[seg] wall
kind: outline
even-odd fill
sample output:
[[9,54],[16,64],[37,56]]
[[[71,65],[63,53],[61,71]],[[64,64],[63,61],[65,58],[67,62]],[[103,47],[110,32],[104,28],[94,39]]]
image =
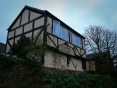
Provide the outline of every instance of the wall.
[[95,61],[86,61],[86,71],[95,71],[96,70],[95,67]]
[[81,60],[77,60],[77,58],[75,58],[71,57],[68,65],[68,69],[72,70],[83,71],[82,66],[82,61]]
[[9,44],[7,43],[6,49],[6,53],[8,53],[10,49],[10,45],[11,46],[14,44],[12,43],[17,43],[17,42],[20,38],[22,35],[26,35],[25,36],[30,38],[30,39],[34,38],[33,39],[37,36],[36,35],[40,33],[40,34],[39,38],[42,39],[43,39],[43,31],[41,31],[43,26],[44,26],[44,18],[43,14],[39,13],[41,14],[31,11],[30,11],[26,9],[25,11],[24,9],[24,11],[21,15],[11,28],[12,29],[8,29],[10,30],[8,33],[8,41],[6,41],[10,43]]
[[56,52],[48,51],[45,53],[44,60],[44,65],[45,67],[56,68],[62,70],[70,70],[83,71],[82,66],[82,64],[81,60],[77,60],[77,58],[70,57],[69,64],[67,64],[67,56],[63,54],[58,53]]
[[[52,23],[54,19],[53,18],[48,16],[47,19],[47,23],[51,24],[47,27],[47,44],[52,47],[56,47],[55,48],[59,47],[59,45],[64,44],[66,41],[67,43],[67,41],[61,38],[56,36],[57,35],[53,35],[52,31],[53,31],[52,27],[53,29],[53,23]],[[83,44],[82,42],[83,46],[82,48],[75,46],[73,46],[75,45],[69,42],[68,43],[68,44],[73,50],[72,49],[70,53],[73,55],[82,56],[84,58],[86,58],[85,47],[84,41],[85,42],[83,38],[82,40]],[[73,51],[76,53],[71,52]],[[61,23],[60,22],[60,24],[61,24]],[[70,30],[70,29],[69,28],[69,30]]]
[[[43,39],[43,33],[44,33],[42,29],[44,25],[44,18],[43,14],[36,13],[28,10],[26,9],[14,24],[11,28],[8,34],[8,39],[7,43],[6,52],[9,52],[10,48],[10,45],[13,45],[13,43],[17,43],[17,42],[23,34],[24,35],[27,37],[30,37],[30,39],[34,39],[36,35],[40,33],[40,38]],[[44,57],[45,59],[45,61],[44,66],[49,67],[53,67],[61,69],[63,69],[78,70],[83,71],[82,66],[81,60],[75,60],[78,58],[72,58],[72,56],[70,62],[69,60],[69,65],[67,65],[67,56],[62,54],[50,52],[49,52],[47,53],[46,53]],[[47,23],[51,24],[48,26],[47,27],[47,44],[51,46],[56,48],[62,44],[64,44],[66,41],[52,34],[52,21],[53,19],[49,17],[47,17]],[[85,54],[85,50],[81,48],[77,47],[70,43],[68,43],[68,46],[72,48],[70,48],[71,52],[67,51],[74,56],[75,56],[75,54],[79,56],[80,55],[81,55],[85,58],[86,57]],[[75,53],[73,52],[74,50],[75,52]],[[55,61],[56,63],[56,64],[54,63]],[[74,62],[75,65],[73,65]],[[75,66],[75,69],[74,67]]]

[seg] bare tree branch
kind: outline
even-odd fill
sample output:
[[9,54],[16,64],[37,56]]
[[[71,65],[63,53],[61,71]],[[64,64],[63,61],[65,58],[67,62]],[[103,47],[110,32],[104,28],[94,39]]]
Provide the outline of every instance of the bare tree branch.
[[[86,49],[86,53],[88,54],[90,53],[97,54],[98,56],[103,62],[102,63],[108,64],[108,67],[110,63],[112,65],[110,66],[114,65],[111,63],[113,63],[112,58],[113,56],[117,55],[117,33],[114,31],[108,29],[101,26],[99,26],[93,25],[95,26],[90,25],[89,27],[85,28],[85,32],[84,36],[85,36]],[[107,57],[105,57],[106,60],[108,59],[109,61],[106,61],[101,59],[104,59],[104,55],[102,54],[105,53]],[[103,64],[101,65],[99,66],[107,66]],[[106,68],[101,68],[104,69]],[[110,62],[108,63],[106,62]]]

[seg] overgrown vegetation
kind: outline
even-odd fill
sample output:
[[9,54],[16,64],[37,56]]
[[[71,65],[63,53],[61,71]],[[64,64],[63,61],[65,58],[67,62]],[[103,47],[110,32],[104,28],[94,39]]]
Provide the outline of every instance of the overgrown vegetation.
[[32,41],[28,38],[24,36],[19,39],[16,44],[13,45],[10,52],[11,55],[15,55],[18,57],[16,58],[9,56],[5,56],[1,54],[0,55],[0,88],[117,88],[117,79],[113,77],[110,75],[102,75],[85,73],[78,75],[75,74],[75,75],[68,74],[67,72],[63,71],[62,73],[58,74],[51,74],[47,72],[43,71],[43,67],[42,67],[40,59],[45,52],[46,48],[46,44],[42,45],[39,40],[39,44],[37,40],[37,38],[38,40],[39,35],[34,39],[36,40]]
[[101,26],[91,25],[89,27],[85,28],[85,33],[84,37],[85,36],[86,52],[87,54],[91,54],[92,52],[92,54],[91,58],[93,55],[97,57],[97,60],[95,57],[92,59],[96,59],[96,71],[101,74],[108,74],[112,72],[114,69],[115,71],[115,68],[113,62],[113,57],[116,56],[117,52],[117,32],[110,30]]
[[23,36],[16,42],[18,43],[14,43],[11,48],[9,54],[12,55],[17,55],[17,57],[27,58],[26,57],[26,53],[27,55],[28,51],[27,47],[29,46],[31,41],[30,40],[30,39],[25,36]]
[[0,55],[0,88],[117,88],[117,79],[112,77],[113,76],[108,75],[104,75],[92,74],[86,73],[78,75],[71,75],[64,71],[62,73],[58,74],[52,74],[45,72],[42,71],[42,67],[39,62],[38,62],[35,60],[19,58],[14,58],[9,56]]
[[37,37],[39,37],[39,36],[35,37],[33,41],[29,38],[25,36],[22,36],[17,42],[16,44],[13,44],[9,53],[11,54],[9,55],[16,55],[17,57],[24,58],[28,58],[33,59],[40,60],[42,56],[45,52],[47,48],[45,44],[42,44],[42,40],[41,39],[37,40]]

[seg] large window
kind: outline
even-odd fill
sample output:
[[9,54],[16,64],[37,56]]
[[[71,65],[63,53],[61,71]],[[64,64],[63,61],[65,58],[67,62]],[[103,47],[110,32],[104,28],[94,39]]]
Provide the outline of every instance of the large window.
[[72,39],[72,43],[82,48],[82,42],[81,38],[77,36],[73,33],[71,33],[72,38],[71,36]]
[[[69,32],[66,28],[61,25],[60,26],[60,22],[55,20],[53,20],[53,34],[67,41],[69,41]],[[82,48],[82,39],[78,36],[73,33],[72,32],[70,38],[71,36],[70,40],[71,38],[71,43],[77,46]]]
[[62,26],[61,26],[59,21],[54,20],[53,23],[53,34],[54,34],[59,37],[68,41],[69,41],[69,31],[65,28]]

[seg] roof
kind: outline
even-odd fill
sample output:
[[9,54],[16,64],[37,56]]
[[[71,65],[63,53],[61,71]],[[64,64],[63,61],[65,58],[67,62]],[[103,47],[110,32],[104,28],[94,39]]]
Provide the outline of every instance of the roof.
[[86,60],[95,60],[97,58],[97,54],[91,53],[92,54],[87,54],[86,56]]
[[5,53],[5,48],[6,44],[0,42],[0,53]]
[[[98,53],[91,53],[86,55],[86,60],[94,60],[98,59],[99,55]],[[103,52],[101,53],[103,57],[106,57],[107,56],[107,52]]]
[[42,10],[29,6],[26,5],[22,10],[20,13],[13,22],[8,29],[9,32],[10,29],[15,23],[24,11],[26,9],[33,11],[37,13],[47,14],[53,17],[59,21],[70,29],[71,29],[71,31],[75,33],[85,39],[85,37],[80,34],[66,24],[55,16],[48,11],[46,10]]

